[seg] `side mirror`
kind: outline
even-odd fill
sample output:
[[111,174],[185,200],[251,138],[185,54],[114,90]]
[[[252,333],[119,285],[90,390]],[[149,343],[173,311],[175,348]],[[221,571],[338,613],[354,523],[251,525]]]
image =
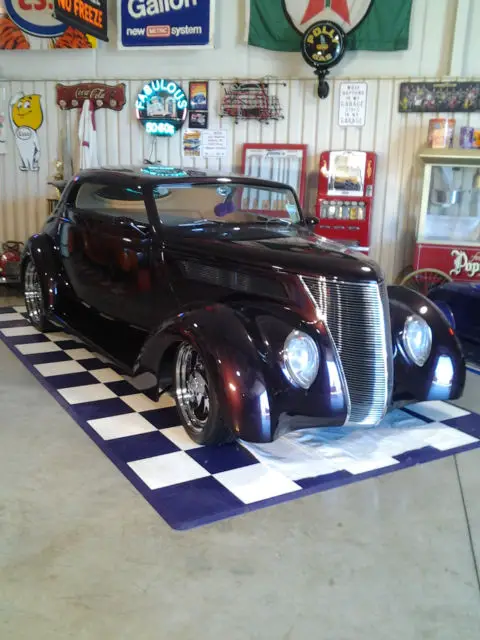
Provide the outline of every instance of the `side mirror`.
[[319,219],[317,217],[311,216],[306,216],[305,219],[306,224],[309,226],[314,226],[318,224],[319,223]]

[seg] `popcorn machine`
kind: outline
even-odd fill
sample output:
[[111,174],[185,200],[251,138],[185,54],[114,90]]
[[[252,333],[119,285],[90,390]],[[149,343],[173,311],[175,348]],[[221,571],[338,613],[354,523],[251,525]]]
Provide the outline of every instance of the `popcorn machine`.
[[370,152],[345,151],[326,151],[321,154],[317,201],[316,206],[316,215],[319,221],[315,228],[315,232],[329,239],[344,243],[358,251],[368,254],[370,247],[370,225],[372,213],[376,162],[376,155]]
[[480,278],[480,150],[447,148],[443,149],[424,148],[419,155],[425,164],[423,193],[418,226],[413,270],[401,280],[401,284],[418,290],[425,295],[434,287],[453,280],[457,282],[478,282]]

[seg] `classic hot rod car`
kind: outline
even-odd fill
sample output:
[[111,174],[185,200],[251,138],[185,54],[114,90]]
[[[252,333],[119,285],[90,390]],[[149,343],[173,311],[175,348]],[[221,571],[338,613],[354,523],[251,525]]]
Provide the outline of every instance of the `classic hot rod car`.
[[69,182],[53,215],[46,222],[42,231],[30,238],[23,255],[22,268],[26,305],[31,323],[43,332],[64,326],[103,353],[129,376],[135,386],[156,399],[167,390],[174,394],[183,426],[194,441],[205,444],[220,443],[236,437],[266,443],[291,429],[340,425],[373,426],[380,422],[391,405],[413,401],[459,398],[465,382],[465,363],[454,331],[438,308],[422,295],[399,286],[386,287],[380,268],[374,262],[342,245],[317,237],[312,230],[317,221],[303,215],[295,192],[288,185],[266,180],[152,165],[83,171]]

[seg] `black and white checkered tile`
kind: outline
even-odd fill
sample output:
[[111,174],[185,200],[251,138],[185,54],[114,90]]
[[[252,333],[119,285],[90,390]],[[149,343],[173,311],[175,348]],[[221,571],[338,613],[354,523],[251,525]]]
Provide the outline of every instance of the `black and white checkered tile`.
[[428,402],[412,405],[406,410],[392,412],[378,428],[365,430],[343,428],[307,430],[290,434],[271,444],[261,445],[238,443],[217,448],[198,446],[189,439],[181,426],[172,399],[167,396],[155,403],[139,392],[103,358],[86,348],[82,343],[63,332],[44,334],[37,332],[26,320],[24,307],[0,308],[0,337],[161,515],[175,529],[186,529],[363,479],[480,446],[480,416],[441,402]]

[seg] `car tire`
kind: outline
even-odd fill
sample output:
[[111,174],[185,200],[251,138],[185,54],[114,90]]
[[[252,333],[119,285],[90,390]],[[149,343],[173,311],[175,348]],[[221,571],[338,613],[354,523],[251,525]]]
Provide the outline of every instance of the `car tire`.
[[48,332],[55,329],[54,325],[48,320],[45,308],[44,298],[41,280],[33,260],[29,259],[25,265],[23,283],[24,281],[24,295],[25,305],[27,309],[28,318],[32,325],[39,331],[44,332]]
[[217,390],[214,383],[215,377],[208,360],[197,346],[185,341],[180,344],[176,352],[174,360],[175,399],[177,408],[186,432],[195,443],[202,445],[219,445],[234,440],[226,418],[222,413]]

